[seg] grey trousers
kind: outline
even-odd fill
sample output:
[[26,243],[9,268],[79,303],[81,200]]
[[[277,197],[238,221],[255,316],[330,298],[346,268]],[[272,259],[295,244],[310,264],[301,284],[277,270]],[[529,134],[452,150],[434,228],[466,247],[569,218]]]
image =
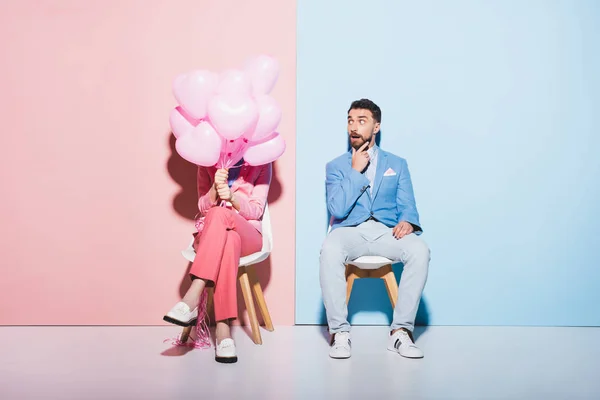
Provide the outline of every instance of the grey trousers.
[[400,280],[398,297],[396,306],[394,310],[391,329],[405,328],[413,332],[415,319],[423,290],[427,279],[430,257],[430,252],[426,243],[414,233],[399,239],[393,238],[392,229],[377,221],[371,220],[354,227],[344,227],[333,230],[326,238],[321,249],[320,260],[320,282],[327,318],[330,333],[350,331],[350,325],[347,319],[345,264],[361,256],[382,256],[405,265]]

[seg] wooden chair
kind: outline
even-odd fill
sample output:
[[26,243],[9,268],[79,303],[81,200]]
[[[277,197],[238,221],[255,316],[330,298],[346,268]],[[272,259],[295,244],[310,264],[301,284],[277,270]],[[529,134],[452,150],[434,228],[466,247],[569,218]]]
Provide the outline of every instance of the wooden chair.
[[395,308],[398,295],[398,285],[396,281],[395,275],[392,269],[392,261],[384,257],[376,256],[364,256],[356,259],[346,265],[347,294],[346,301],[348,305],[354,282],[358,278],[376,278],[383,279],[392,307]]
[[[398,287],[392,267],[393,261],[385,257],[377,256],[362,256],[346,264],[346,272],[347,290],[346,303],[348,305],[354,282],[358,278],[376,278],[383,279],[393,308],[394,309],[396,304],[398,293]],[[332,224],[334,220],[332,216],[329,223],[328,234],[331,230]]]
[[[266,204],[262,220],[262,234],[263,242],[261,251],[241,258],[238,273],[238,277],[243,295],[251,326],[252,334],[252,340],[257,344],[262,344],[262,340],[256,310],[254,304],[255,299],[265,324],[265,328],[269,331],[273,331],[274,329],[260,283],[256,276],[253,265],[261,262],[268,258],[272,250],[273,239],[272,236],[272,230],[268,206]],[[190,262],[194,261],[196,254],[193,247],[194,239],[187,248],[182,251],[183,256]],[[184,327],[180,341],[185,342],[188,340],[192,327]],[[207,307],[212,306],[212,288],[207,288],[209,297]]]

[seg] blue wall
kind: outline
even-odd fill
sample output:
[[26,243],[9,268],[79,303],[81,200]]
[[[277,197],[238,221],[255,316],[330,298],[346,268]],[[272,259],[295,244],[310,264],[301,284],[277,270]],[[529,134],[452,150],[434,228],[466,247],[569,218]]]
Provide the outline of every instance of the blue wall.
[[[426,240],[432,249],[431,269],[418,322],[441,325],[600,325],[600,42],[600,1],[384,1],[298,0],[297,226],[296,323],[311,324],[324,322],[318,274],[319,249],[326,234],[327,219],[324,189],[324,164],[346,150],[345,114],[352,99],[371,97],[383,110],[381,147],[408,159]],[[356,285],[350,307],[352,324],[388,324],[392,312],[382,282],[366,280]]]

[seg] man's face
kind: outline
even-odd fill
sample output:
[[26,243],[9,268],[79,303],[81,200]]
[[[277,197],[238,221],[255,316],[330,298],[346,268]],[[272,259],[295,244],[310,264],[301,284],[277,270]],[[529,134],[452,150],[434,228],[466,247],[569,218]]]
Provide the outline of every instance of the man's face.
[[370,140],[369,148],[373,146],[375,141],[374,135],[379,131],[379,126],[380,124],[375,121],[370,110],[362,109],[351,109],[348,114],[348,123],[347,128],[350,139],[351,146],[357,150],[367,141]]

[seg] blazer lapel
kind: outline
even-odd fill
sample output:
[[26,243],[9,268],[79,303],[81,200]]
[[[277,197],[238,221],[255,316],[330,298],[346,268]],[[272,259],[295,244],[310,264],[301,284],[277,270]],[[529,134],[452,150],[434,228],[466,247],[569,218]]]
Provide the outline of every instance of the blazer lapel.
[[377,161],[377,166],[374,185],[373,195],[373,199],[376,198],[378,192],[383,179],[383,174],[387,169],[388,165],[387,156],[380,148]]

